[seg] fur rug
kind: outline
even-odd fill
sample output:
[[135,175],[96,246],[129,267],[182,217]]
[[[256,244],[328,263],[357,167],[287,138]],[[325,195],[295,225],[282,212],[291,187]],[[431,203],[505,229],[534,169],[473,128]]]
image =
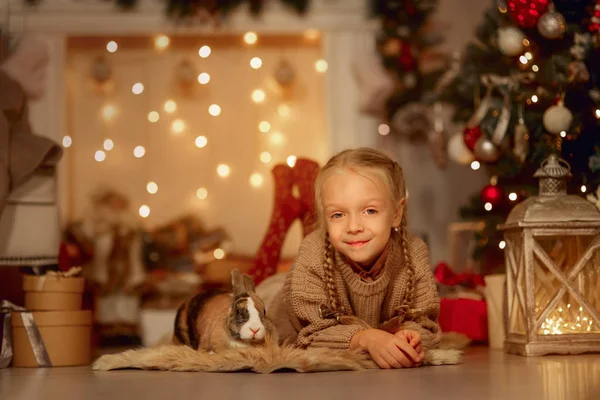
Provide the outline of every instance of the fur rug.
[[[280,370],[293,370],[297,372],[314,372],[374,369],[378,368],[368,355],[353,351],[322,348],[301,349],[289,346],[271,346],[230,349],[219,353],[210,353],[202,351],[197,351],[189,347],[181,345],[166,345],[153,348],[146,348],[131,350],[116,354],[105,355],[96,360],[92,367],[94,370],[101,371],[130,368],[150,370],[191,371],[214,372],[251,371],[264,374]],[[462,357],[462,352],[455,349],[434,349],[425,351],[425,359],[423,365],[448,365],[461,363]]]

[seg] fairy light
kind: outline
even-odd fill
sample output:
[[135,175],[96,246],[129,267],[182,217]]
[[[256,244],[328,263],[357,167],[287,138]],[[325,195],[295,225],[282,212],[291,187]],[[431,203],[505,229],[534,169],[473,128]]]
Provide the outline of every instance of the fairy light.
[[243,38],[245,43],[249,45],[255,45],[258,39],[258,35],[255,32],[251,31],[245,33]]
[[291,155],[287,157],[286,162],[288,166],[293,168],[296,164],[297,160],[297,158],[295,155]]
[[158,186],[157,183],[151,181],[147,184],[146,189],[149,194],[156,194],[158,190]]
[[177,107],[177,105],[175,101],[171,100],[167,100],[164,104],[164,108],[165,112],[170,113],[172,113],[176,111]]
[[281,117],[285,118],[289,117],[290,113],[290,109],[288,105],[283,104],[278,106],[278,113]]
[[378,132],[379,134],[384,136],[389,134],[391,130],[389,125],[385,124],[380,124],[378,127]]
[[156,111],[152,111],[148,113],[148,121],[152,123],[157,123],[155,122],[159,121],[160,117],[159,113]]
[[533,66],[532,64],[532,70],[535,72],[539,72],[539,68],[538,65],[534,64]]
[[71,147],[72,143],[72,139],[71,136],[67,135],[65,135],[62,140],[62,143],[63,147],[67,148]]
[[267,164],[270,162],[271,162],[272,158],[271,154],[268,152],[261,152],[259,158],[262,163]]
[[519,57],[519,61],[524,65],[526,65],[528,62],[529,61],[527,57],[523,55]]
[[104,120],[108,122],[114,119],[117,113],[117,110],[115,106],[111,104],[107,104],[103,107],[102,111],[102,115]]
[[539,99],[537,95],[532,95],[531,100],[533,103],[537,103]]
[[212,51],[210,47],[207,45],[201,46],[198,52],[201,58],[205,58],[209,57]]
[[473,161],[471,164],[471,169],[475,171],[480,169],[481,165],[479,161]]
[[199,188],[196,192],[196,197],[200,200],[204,200],[207,198],[208,194],[208,190],[202,187],[203,188]]
[[567,132],[563,130],[563,131],[560,132],[560,136],[563,138],[565,138],[567,136]]
[[111,53],[115,53],[118,49],[118,44],[114,41],[109,41],[106,46],[107,51]]
[[530,45],[530,41],[529,40],[525,38],[524,40],[523,38],[523,44],[524,46],[528,46]]
[[264,180],[263,176],[259,173],[253,173],[250,177],[250,185],[256,188],[261,187],[264,181]]
[[229,176],[230,174],[230,168],[228,165],[224,164],[220,164],[217,168],[217,173],[219,176],[224,178]]
[[501,241],[499,244],[499,248],[501,249],[505,249],[506,245],[506,242],[505,241]]
[[250,61],[250,66],[254,69],[260,69],[263,63],[261,58],[257,57],[253,57]]
[[204,85],[210,82],[210,76],[208,73],[204,72],[202,73],[200,73],[197,78],[198,83]]
[[114,147],[114,142],[110,139],[106,139],[103,144],[103,148],[107,151],[111,151]]
[[98,162],[103,162],[106,158],[106,154],[104,151],[100,150],[99,150],[95,152],[95,160]]
[[200,148],[204,148],[207,145],[208,141],[206,137],[204,136],[199,136],[195,139],[195,143],[196,147]]
[[210,115],[215,117],[220,115],[221,113],[221,107],[216,104],[213,104],[209,106],[208,111]]
[[259,128],[260,132],[264,133],[268,133],[270,131],[271,127],[270,123],[267,121],[263,121],[259,123]]
[[175,134],[180,134],[184,132],[186,127],[185,123],[183,120],[179,119],[176,119],[172,122],[171,127],[171,131]]
[[136,158],[142,158],[145,154],[146,151],[144,147],[142,146],[136,146],[134,149],[133,153]]
[[224,258],[225,256],[225,252],[223,249],[219,248],[218,248],[213,251],[213,255],[215,259],[220,260]]
[[320,73],[324,73],[326,72],[328,68],[328,64],[326,60],[322,59],[320,59],[316,61],[315,66],[316,71]]
[[595,112],[595,114],[596,118],[600,119],[600,109],[596,109]]
[[493,207],[493,206],[490,202],[486,202],[484,206],[485,210],[487,211],[491,211]]
[[139,209],[139,215],[143,218],[147,218],[150,214],[150,207],[147,205],[142,205]]
[[278,146],[283,145],[286,141],[286,139],[284,135],[280,132],[272,132],[269,136],[269,140],[272,145]]
[[266,96],[265,92],[261,89],[257,89],[252,92],[252,100],[256,103],[261,103],[265,100]]
[[586,185],[582,185],[580,189],[582,193],[586,193],[587,192],[587,188]]
[[170,42],[170,38],[168,36],[164,35],[159,35],[155,40],[155,47],[160,50],[164,50],[165,49],[169,46]]
[[138,82],[139,83],[135,83],[132,87],[132,93],[136,95],[137,95],[141,94],[144,90],[144,86],[142,83]]
[[533,54],[531,52],[527,52],[524,54],[526,59],[528,60],[532,60],[533,58]]
[[509,200],[514,201],[516,201],[518,197],[516,193],[514,192],[513,192],[509,194]]

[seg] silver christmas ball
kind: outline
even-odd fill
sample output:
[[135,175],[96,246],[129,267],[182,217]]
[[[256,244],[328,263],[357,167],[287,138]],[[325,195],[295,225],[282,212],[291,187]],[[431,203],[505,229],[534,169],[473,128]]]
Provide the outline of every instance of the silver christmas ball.
[[550,107],[544,112],[543,117],[543,124],[546,130],[550,133],[557,135],[563,131],[567,131],[570,127],[573,120],[573,115],[570,110],[561,103]]
[[563,16],[559,13],[555,11],[549,11],[541,16],[539,20],[537,26],[539,31],[542,36],[548,39],[557,39],[562,37],[566,30],[566,22]]
[[510,56],[516,56],[523,53],[524,47],[524,43],[525,35],[518,29],[514,27],[510,26],[509,27],[499,28],[497,32],[498,36],[497,41],[498,47],[503,54]]
[[500,156],[500,152],[498,148],[491,140],[484,136],[483,136],[475,143],[474,153],[476,158],[481,161],[490,163],[494,162],[498,160]]

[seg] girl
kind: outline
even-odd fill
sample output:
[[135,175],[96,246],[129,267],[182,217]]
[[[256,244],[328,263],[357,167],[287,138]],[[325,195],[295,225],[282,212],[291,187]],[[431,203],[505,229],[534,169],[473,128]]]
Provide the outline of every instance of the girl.
[[441,333],[437,321],[439,310],[439,299],[429,261],[428,249],[422,240],[408,234],[406,218],[406,189],[401,167],[385,155],[373,149],[361,148],[341,152],[330,159],[318,175],[315,186],[316,206],[321,227],[306,237],[301,244],[296,262],[286,278],[284,286],[273,301],[270,313],[283,340],[304,347],[311,346],[362,350],[368,352],[379,366],[386,369],[418,366],[422,362],[424,353],[422,340],[429,346],[439,343]]

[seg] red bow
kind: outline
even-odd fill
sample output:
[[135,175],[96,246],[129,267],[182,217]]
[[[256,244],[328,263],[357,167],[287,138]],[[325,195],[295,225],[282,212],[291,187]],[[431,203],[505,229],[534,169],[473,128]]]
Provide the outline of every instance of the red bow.
[[446,263],[441,262],[436,266],[434,274],[437,282],[449,286],[453,286],[460,285],[471,288],[475,288],[478,286],[485,286],[484,278],[480,275],[472,272],[465,272],[458,274],[451,270]]

